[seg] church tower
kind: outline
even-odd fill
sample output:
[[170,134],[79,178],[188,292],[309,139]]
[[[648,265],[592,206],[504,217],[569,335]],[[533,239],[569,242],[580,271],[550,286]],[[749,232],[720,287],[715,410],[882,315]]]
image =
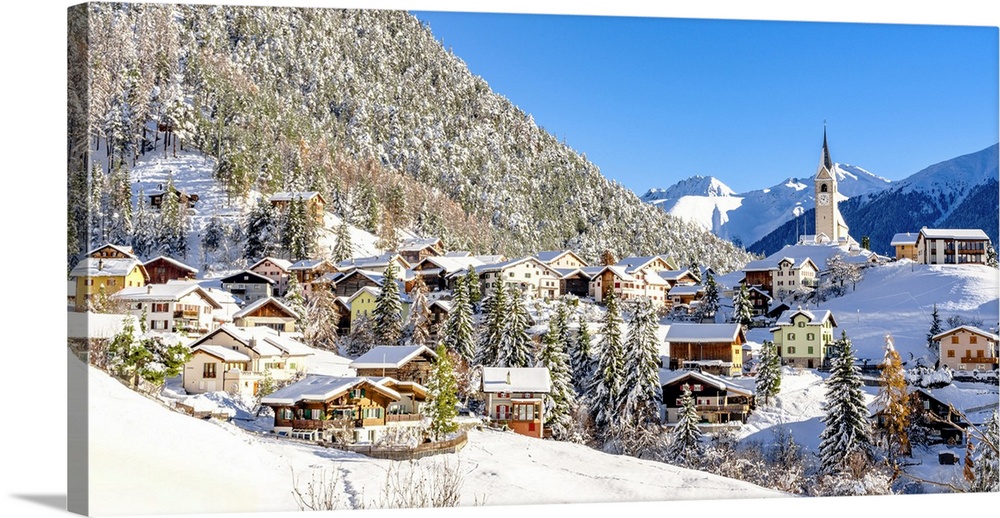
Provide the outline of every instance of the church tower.
[[851,238],[848,234],[848,228],[837,206],[838,200],[837,181],[833,163],[829,151],[825,125],[821,160],[814,179],[815,187],[815,231],[817,241],[823,240],[823,236],[833,243],[838,243],[842,241],[850,242]]

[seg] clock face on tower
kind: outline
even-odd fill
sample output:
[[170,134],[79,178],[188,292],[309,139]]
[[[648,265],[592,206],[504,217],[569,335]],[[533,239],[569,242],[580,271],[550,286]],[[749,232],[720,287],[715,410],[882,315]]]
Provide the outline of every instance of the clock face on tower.
[[824,206],[828,205],[830,201],[830,197],[828,193],[820,193],[817,199],[819,204]]

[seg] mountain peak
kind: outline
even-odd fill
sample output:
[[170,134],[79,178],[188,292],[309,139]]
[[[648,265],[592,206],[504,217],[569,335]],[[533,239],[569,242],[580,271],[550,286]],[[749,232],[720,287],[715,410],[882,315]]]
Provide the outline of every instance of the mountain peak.
[[680,181],[671,186],[666,189],[650,189],[647,193],[642,196],[642,200],[647,202],[656,200],[673,199],[678,199],[684,196],[728,197],[737,194],[732,189],[715,177],[696,175]]

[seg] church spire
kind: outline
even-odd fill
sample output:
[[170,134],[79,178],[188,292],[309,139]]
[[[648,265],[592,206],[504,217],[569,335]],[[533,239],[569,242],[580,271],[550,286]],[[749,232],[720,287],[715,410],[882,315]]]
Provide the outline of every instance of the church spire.
[[827,138],[826,121],[824,121],[823,153],[822,159],[822,163],[824,167],[828,170],[832,171],[833,167],[832,159],[831,159],[828,147]]

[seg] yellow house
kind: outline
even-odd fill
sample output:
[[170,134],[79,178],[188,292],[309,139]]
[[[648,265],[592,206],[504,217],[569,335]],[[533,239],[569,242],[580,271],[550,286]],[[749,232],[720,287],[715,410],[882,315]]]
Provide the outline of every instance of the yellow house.
[[143,287],[148,281],[149,277],[142,263],[134,257],[124,258],[84,257],[73,269],[70,273],[70,277],[75,278],[75,301],[74,306],[76,311],[86,311],[96,297],[109,296],[127,287]]
[[775,326],[770,329],[773,335],[773,340],[785,365],[801,368],[818,368],[822,366],[828,348],[834,341],[833,329],[838,326],[830,310],[807,311],[800,308],[794,311],[786,311],[778,319]]
[[909,259],[914,261],[918,261],[917,241],[920,234],[907,232],[905,233],[898,233],[893,236],[890,245],[894,247],[895,251],[895,256],[897,260],[904,259]]
[[[363,287],[348,299],[348,305],[351,310],[351,330],[352,333],[360,319],[370,320],[373,316],[376,305],[376,301],[381,289],[370,287]],[[400,294],[400,302],[401,310],[400,321],[405,322],[408,317],[410,309],[410,298],[403,294]]]
[[947,366],[953,370],[984,371],[998,369],[998,335],[980,329],[972,326],[961,326],[936,335],[931,339],[939,343],[940,355],[940,363]]

